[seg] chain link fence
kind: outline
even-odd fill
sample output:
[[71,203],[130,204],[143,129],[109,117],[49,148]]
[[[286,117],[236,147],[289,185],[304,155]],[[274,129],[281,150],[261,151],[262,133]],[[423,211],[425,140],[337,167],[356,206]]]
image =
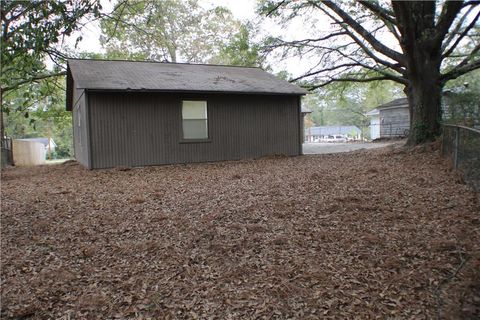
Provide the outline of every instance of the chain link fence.
[[457,125],[444,124],[443,126],[442,143],[442,155],[452,160],[454,168],[461,170],[463,172],[465,181],[475,192],[480,192],[480,130],[468,127]]
[[364,137],[368,140],[385,139],[400,138],[404,138],[408,136],[410,126],[408,122],[402,121],[389,121],[391,122],[371,123],[362,127],[362,132]]

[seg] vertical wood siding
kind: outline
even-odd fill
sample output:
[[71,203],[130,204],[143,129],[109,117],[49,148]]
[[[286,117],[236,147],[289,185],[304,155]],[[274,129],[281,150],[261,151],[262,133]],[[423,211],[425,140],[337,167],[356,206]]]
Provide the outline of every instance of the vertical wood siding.
[[[157,93],[99,93],[89,92],[90,131],[92,168],[105,168],[121,165],[136,166],[179,163],[200,162],[254,158],[272,154],[298,155],[300,151],[299,143],[300,139],[299,121],[300,119],[297,96],[229,95],[225,94],[211,95],[185,95]],[[207,100],[209,137],[208,142],[182,142],[181,100],[202,99]]]

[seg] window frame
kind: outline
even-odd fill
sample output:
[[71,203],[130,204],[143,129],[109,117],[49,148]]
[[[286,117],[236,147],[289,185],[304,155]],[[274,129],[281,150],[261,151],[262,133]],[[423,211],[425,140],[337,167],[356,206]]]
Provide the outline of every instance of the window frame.
[[[185,98],[180,100],[179,116],[180,120],[180,143],[206,143],[211,142],[210,135],[210,117],[209,104],[207,99],[205,98]],[[206,113],[207,119],[206,117],[207,131],[207,138],[184,138],[184,134],[183,127],[184,129],[183,109],[183,105],[185,101],[192,101],[205,102],[206,108]]]

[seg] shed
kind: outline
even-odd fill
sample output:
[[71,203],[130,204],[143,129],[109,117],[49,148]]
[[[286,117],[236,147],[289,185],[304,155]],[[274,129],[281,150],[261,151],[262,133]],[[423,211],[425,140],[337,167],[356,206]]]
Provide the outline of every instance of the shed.
[[52,138],[40,137],[38,138],[30,138],[16,139],[19,140],[26,141],[37,142],[41,143],[44,147],[46,152],[53,152],[57,146],[57,145]]
[[407,135],[410,127],[410,119],[408,99],[406,98],[399,98],[379,106],[364,115],[370,117],[370,138],[373,140],[380,138],[386,138],[403,137]]
[[75,158],[88,169],[121,166],[137,166],[246,159],[278,154],[293,156],[302,154],[302,135],[301,96],[307,93],[304,89],[274,76],[259,68],[194,64],[73,59],[68,61],[66,109],[73,112]]
[[45,164],[46,156],[46,150],[44,145],[40,142],[33,140],[18,139],[14,139],[12,143],[12,152],[14,164],[17,166],[32,166],[41,165]]

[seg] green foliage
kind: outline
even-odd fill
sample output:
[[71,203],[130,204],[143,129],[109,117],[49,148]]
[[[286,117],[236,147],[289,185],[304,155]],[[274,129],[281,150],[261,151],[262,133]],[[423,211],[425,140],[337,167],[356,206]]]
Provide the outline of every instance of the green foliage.
[[425,123],[421,122],[413,122],[411,125],[410,133],[411,131],[411,137],[413,137],[415,143],[420,142],[426,141],[431,135],[428,128]]
[[27,119],[30,124],[35,124],[36,118],[29,118],[33,111],[40,112],[39,106],[40,102],[50,108],[57,105],[59,97],[54,86],[58,86],[57,80],[48,81],[49,78],[65,74],[58,65],[51,69],[47,69],[45,62],[48,57],[54,60],[60,59],[62,55],[56,48],[59,42],[65,37],[70,35],[81,27],[83,22],[81,20],[91,15],[98,16],[101,8],[98,0],[63,0],[25,1],[3,0],[0,3],[2,26],[2,32],[0,40],[1,58],[0,71],[0,79],[1,87],[0,92],[1,102],[1,130],[3,136],[4,130],[3,111],[9,118],[9,123],[18,118],[17,114]]
[[[13,90],[20,86],[44,77],[50,73],[45,67],[44,62],[46,55],[56,55],[55,45],[64,37],[68,36],[80,28],[80,20],[89,14],[98,15],[101,7],[98,0],[66,1],[24,1],[2,0],[0,4],[2,23],[2,33],[0,46],[1,50],[1,74],[2,92]],[[52,72],[57,73],[58,69]]]
[[8,136],[15,138],[52,137],[57,145],[55,156],[61,158],[69,158],[73,156],[72,135],[72,123],[71,112],[65,111],[65,82],[63,78],[52,78],[44,80],[40,83],[34,83],[28,87],[23,86],[17,90],[10,91],[6,96],[4,102],[8,106],[8,110],[12,110],[5,119],[5,130]]
[[120,58],[126,58],[135,60],[176,61],[180,60],[188,62],[205,62],[218,54],[220,46],[233,35],[238,26],[238,22],[234,20],[230,12],[221,6],[207,11],[199,6],[197,0],[166,0],[160,1],[149,0],[145,1],[122,1],[117,4],[113,13],[107,18],[102,20],[101,25],[102,31],[101,42],[109,57]]
[[362,84],[349,82],[335,83],[313,92],[305,97],[302,102],[305,107],[313,112],[307,116],[307,126],[350,125],[354,125],[362,129],[364,135],[368,136],[370,119],[364,114],[379,106],[403,95],[399,85],[390,81],[378,81],[366,84]]
[[251,38],[251,34],[255,31],[251,24],[242,24],[238,33],[237,32],[226,45],[222,46],[217,57],[215,57],[209,62],[223,64],[253,67],[261,67],[265,62],[265,57],[260,54],[260,46],[258,43],[254,43]]
[[289,72],[285,70],[282,70],[280,71],[275,74],[276,76],[277,77],[283,80],[288,81],[292,78],[292,76]]

